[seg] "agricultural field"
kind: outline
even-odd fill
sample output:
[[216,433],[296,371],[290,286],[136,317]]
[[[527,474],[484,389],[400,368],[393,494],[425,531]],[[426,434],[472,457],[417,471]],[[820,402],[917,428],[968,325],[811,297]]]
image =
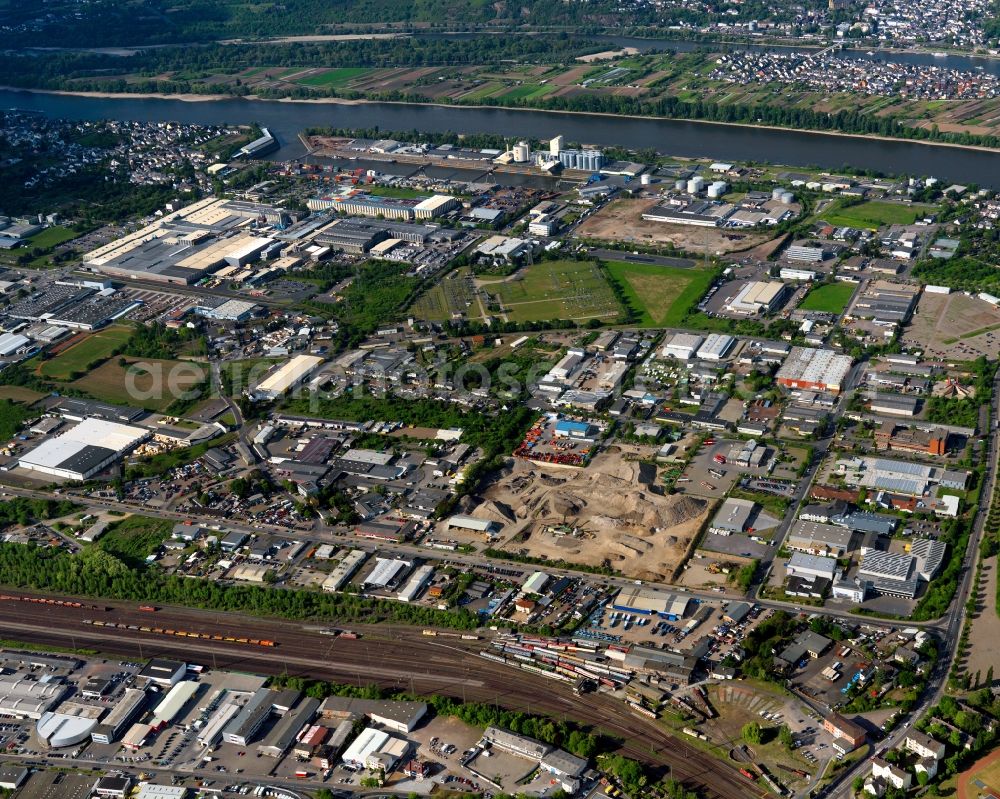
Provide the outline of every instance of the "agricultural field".
[[489,298],[491,308],[496,307],[500,315],[511,321],[521,322],[566,319],[581,321],[592,319],[610,319],[619,316],[622,310],[598,264],[588,261],[557,260],[553,261],[542,261],[520,269],[512,275],[500,281],[479,281],[479,286]]
[[822,214],[821,219],[831,225],[870,229],[876,229],[881,226],[895,224],[908,225],[913,223],[924,215],[938,210],[937,206],[922,204],[907,205],[899,203],[875,201],[869,201],[845,208],[840,208],[828,214]]
[[65,381],[72,379],[74,374],[86,372],[91,366],[107,359],[127,342],[133,330],[126,326],[113,326],[92,334],[78,343],[61,352],[53,358],[42,362],[37,369],[41,376],[54,380]]
[[854,293],[856,286],[852,283],[837,282],[819,286],[811,290],[800,305],[799,309],[804,310],[839,314],[843,312]]
[[478,301],[473,277],[470,269],[463,267],[450,273],[420,296],[413,305],[412,312],[415,317],[428,321],[444,322],[459,314],[469,320],[483,320],[482,307]]
[[[196,363],[167,360],[128,358],[125,367],[119,364],[118,359],[109,360],[68,385],[101,401],[144,408],[154,412],[163,412],[178,399],[177,395],[203,382],[207,376],[204,369]],[[145,365],[140,368],[129,370],[137,362]]]
[[713,271],[695,268],[687,269],[617,261],[611,261],[606,264],[609,273],[621,286],[632,307],[641,314],[639,324],[645,326],[668,327],[679,326],[690,308],[695,305],[711,284]]
[[373,70],[366,68],[359,68],[346,67],[326,70],[317,74],[313,74],[294,82],[307,86],[338,88],[342,87],[353,80],[366,75]]

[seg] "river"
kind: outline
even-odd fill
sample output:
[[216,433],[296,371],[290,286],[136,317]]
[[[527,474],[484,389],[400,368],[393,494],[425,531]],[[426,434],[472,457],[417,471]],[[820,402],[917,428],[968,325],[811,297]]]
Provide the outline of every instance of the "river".
[[416,130],[434,132],[498,133],[515,138],[549,139],[561,133],[568,140],[600,146],[615,145],[640,150],[648,147],[668,155],[805,166],[815,165],[834,170],[846,165],[894,174],[931,175],[950,182],[973,183],[1000,190],[1000,152],[935,146],[927,144],[772,129],[731,126],[676,120],[624,118],[596,115],[487,108],[446,107],[384,103],[345,104],[228,99],[189,102],[175,99],[119,97],[99,98],[0,90],[0,109],[15,108],[38,111],[52,117],[93,120],[112,119],[218,124],[256,122],[271,129],[283,146],[272,158],[283,159],[302,157],[304,150],[296,135],[307,126],[378,127],[384,130]]

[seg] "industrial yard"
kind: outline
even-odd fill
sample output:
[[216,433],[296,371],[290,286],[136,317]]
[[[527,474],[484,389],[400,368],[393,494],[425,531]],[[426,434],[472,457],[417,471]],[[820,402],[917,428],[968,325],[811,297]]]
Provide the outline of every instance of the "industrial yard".
[[768,240],[768,235],[755,232],[644,220],[643,215],[656,206],[659,201],[621,199],[611,202],[589,218],[577,228],[577,235],[582,238],[651,244],[668,243],[679,249],[689,252],[706,255],[714,255],[752,248]]

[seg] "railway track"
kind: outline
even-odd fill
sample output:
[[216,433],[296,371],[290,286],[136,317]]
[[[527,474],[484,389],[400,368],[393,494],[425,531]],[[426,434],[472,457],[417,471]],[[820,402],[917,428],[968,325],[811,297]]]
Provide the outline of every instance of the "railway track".
[[[155,625],[167,630],[213,630],[212,638],[175,637],[141,630],[152,625],[152,614],[119,602],[108,602],[101,618],[115,626],[84,625],[96,615],[93,604],[81,602],[78,609],[70,598],[62,605],[28,601],[0,601],[0,633],[5,638],[48,646],[90,648],[127,657],[169,656],[202,662],[217,669],[250,670],[266,674],[288,674],[353,684],[376,683],[383,687],[489,703],[518,711],[540,713],[589,725],[595,731],[620,741],[619,753],[647,763],[698,790],[705,799],[742,799],[767,795],[732,768],[680,740],[657,723],[633,713],[625,704],[604,696],[588,696],[585,702],[572,694],[572,687],[477,657],[481,641],[424,637],[420,629],[393,625],[357,626],[364,634],[358,639],[333,638],[294,622],[166,606],[155,614]],[[213,638],[217,635],[273,641],[277,647],[239,646]]]

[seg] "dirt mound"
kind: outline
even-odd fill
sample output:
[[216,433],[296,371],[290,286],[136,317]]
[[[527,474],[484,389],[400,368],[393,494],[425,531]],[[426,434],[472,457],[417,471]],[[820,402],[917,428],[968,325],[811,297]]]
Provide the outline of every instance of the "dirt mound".
[[[707,500],[683,495],[668,495],[656,490],[655,468],[643,470],[635,459],[629,459],[620,451],[603,452],[586,469],[553,471],[526,464],[516,465],[510,475],[494,483],[485,493],[484,502],[502,506],[513,514],[513,523],[504,530],[507,548],[534,556],[560,558],[591,565],[611,562],[617,570],[632,576],[654,579],[670,576],[709,510]],[[490,514],[481,506],[476,513],[477,517]]]

